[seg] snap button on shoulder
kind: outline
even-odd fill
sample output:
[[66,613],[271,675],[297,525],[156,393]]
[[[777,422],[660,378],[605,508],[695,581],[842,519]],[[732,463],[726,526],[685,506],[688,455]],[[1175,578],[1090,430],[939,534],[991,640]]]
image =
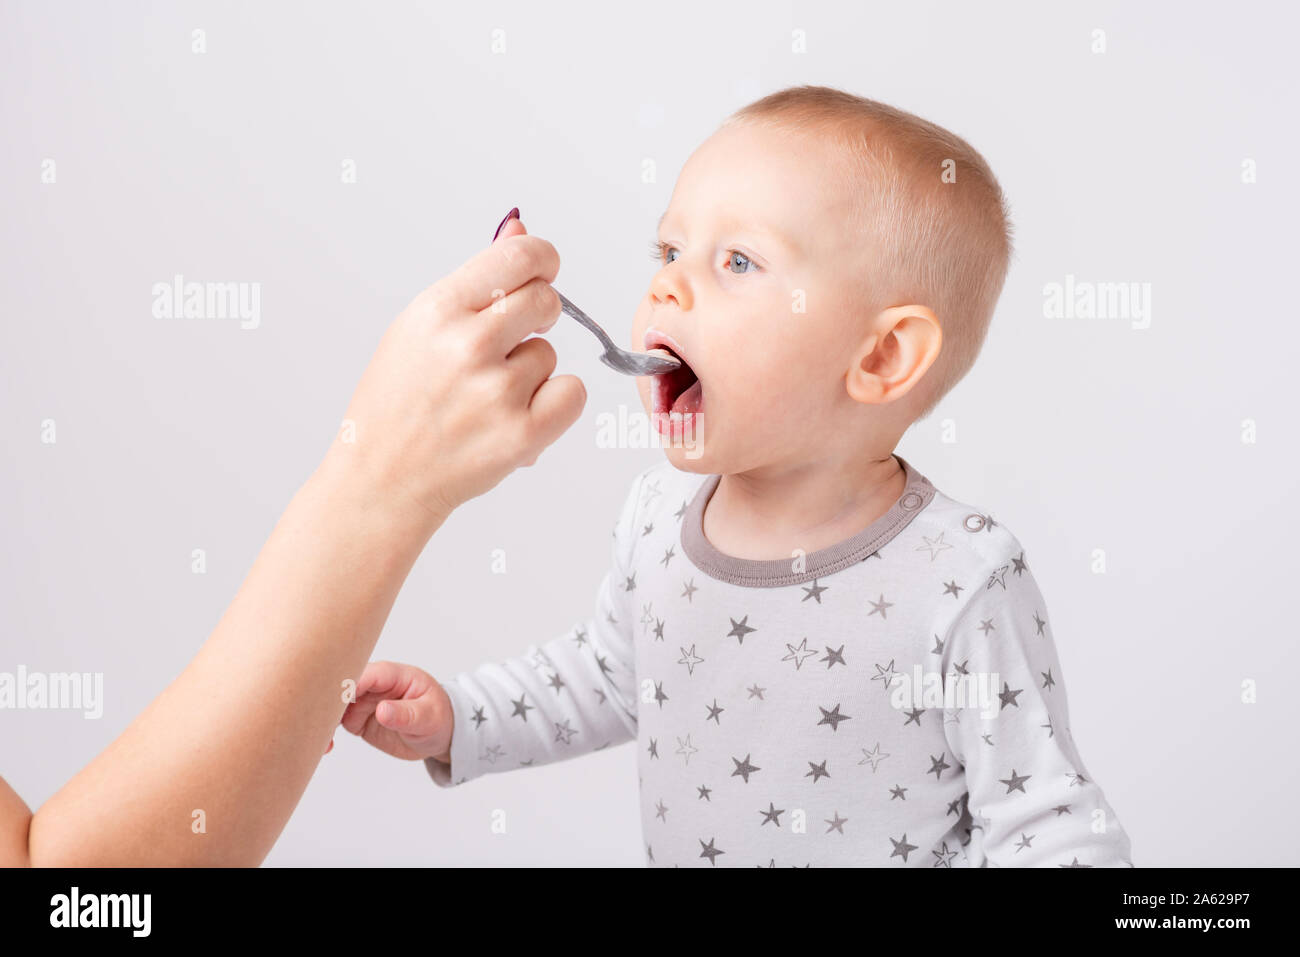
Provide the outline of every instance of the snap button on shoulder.
[[902,498],[900,503],[902,507],[909,510],[913,510],[919,507],[922,501],[922,496],[914,491],[910,491]]
[[985,524],[985,518],[978,514],[972,513],[966,517],[963,524],[967,531],[973,532],[977,532],[983,529]]

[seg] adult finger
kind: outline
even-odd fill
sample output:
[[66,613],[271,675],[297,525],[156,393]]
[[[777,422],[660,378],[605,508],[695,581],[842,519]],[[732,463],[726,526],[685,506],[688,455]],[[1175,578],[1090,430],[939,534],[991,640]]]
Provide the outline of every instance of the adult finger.
[[[513,234],[498,240],[466,262],[438,283],[439,291],[450,305],[462,311],[479,312],[536,277],[550,283],[557,277],[560,264],[558,252],[550,242],[539,237],[523,234]],[[506,225],[511,228],[516,220]]]
[[518,344],[506,357],[507,367],[512,370],[511,380],[514,391],[531,404],[537,389],[554,371],[558,361],[555,349],[548,341],[542,338],[529,338]]
[[495,349],[504,356],[531,334],[545,332],[553,326],[561,314],[561,304],[558,293],[547,281],[537,277],[479,313],[479,320],[490,332]]
[[493,238],[493,242],[516,235],[527,234],[526,228],[518,216],[516,208],[516,216],[507,218],[501,225],[497,233]]
[[574,423],[583,409],[586,399],[585,387],[579,378],[573,375],[563,375],[546,379],[535,392],[529,406],[529,412],[534,440],[532,460],[538,455]]

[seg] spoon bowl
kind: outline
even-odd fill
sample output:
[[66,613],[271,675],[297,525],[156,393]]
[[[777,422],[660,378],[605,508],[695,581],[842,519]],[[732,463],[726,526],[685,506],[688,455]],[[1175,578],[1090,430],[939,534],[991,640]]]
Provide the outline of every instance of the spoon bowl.
[[633,376],[645,376],[665,374],[680,368],[681,362],[674,358],[634,352],[618,347],[598,324],[557,290],[562,306],[562,312],[573,318],[595,335],[605,349],[599,358],[605,365],[618,372]]

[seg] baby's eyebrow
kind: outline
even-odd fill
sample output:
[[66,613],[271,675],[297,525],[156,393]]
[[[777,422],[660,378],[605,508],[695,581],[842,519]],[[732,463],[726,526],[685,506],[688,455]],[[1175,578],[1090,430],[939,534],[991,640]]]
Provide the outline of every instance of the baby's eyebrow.
[[[762,233],[779,244],[787,251],[797,256],[802,253],[802,249],[796,242],[777,231],[753,221],[742,221],[738,219],[727,219],[728,225],[732,225]],[[669,212],[665,211],[657,223],[656,233],[660,232]]]

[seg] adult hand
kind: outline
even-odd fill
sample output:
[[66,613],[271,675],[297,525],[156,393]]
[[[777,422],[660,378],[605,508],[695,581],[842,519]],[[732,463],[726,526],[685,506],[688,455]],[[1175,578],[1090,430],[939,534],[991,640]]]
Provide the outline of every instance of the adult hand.
[[546,339],[525,337],[548,330],[562,313],[558,294],[550,285],[559,270],[559,257],[551,242],[527,234],[520,220],[511,218],[490,247],[420,293],[390,325],[355,392],[327,464],[345,466],[384,502],[398,496],[414,501],[431,520],[430,533],[456,506],[495,487],[512,469],[534,463],[541,452],[577,419],[587,399],[582,382],[574,375],[551,376],[558,357]]

